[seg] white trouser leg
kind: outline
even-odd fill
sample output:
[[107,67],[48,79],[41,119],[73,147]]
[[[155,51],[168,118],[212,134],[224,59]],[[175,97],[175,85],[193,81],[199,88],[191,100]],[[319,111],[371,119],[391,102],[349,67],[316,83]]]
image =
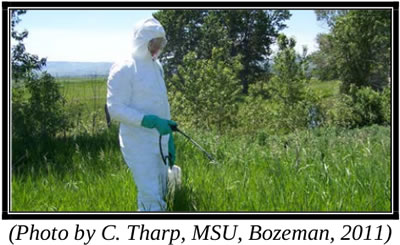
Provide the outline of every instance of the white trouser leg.
[[167,168],[164,164],[159,154],[149,153],[145,155],[137,156],[130,156],[133,154],[127,154],[122,151],[125,160],[132,172],[134,180],[136,184],[138,192],[138,205],[139,211],[165,211],[167,206],[165,201],[165,197],[167,188]]

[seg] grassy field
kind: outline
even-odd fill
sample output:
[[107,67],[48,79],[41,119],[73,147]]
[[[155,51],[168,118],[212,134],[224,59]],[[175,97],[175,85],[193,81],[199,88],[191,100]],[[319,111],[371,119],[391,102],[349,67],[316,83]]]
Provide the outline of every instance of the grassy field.
[[[245,136],[232,135],[228,133],[221,135],[216,132],[202,132],[196,129],[182,128],[185,132],[199,142],[217,158],[219,164],[213,165],[192,145],[179,135],[175,134],[177,153],[177,163],[183,170],[183,180],[182,189],[176,193],[175,198],[168,199],[170,211],[390,211],[391,186],[390,179],[390,128],[374,125],[360,129],[322,128],[297,132],[285,136],[267,135],[261,129]],[[106,84],[104,79],[77,82],[60,81],[65,96],[71,107],[77,106],[84,116],[83,121],[89,120],[88,126],[67,137],[44,143],[39,146],[20,146],[17,141],[12,148],[24,154],[13,159],[12,190],[12,211],[137,211],[135,183],[130,172],[123,160],[118,143],[118,126],[115,122],[110,129],[105,127],[104,107],[106,92]],[[330,84],[315,83],[315,89],[322,89],[328,96],[337,82]],[[97,120],[95,130],[91,129],[93,117]]]

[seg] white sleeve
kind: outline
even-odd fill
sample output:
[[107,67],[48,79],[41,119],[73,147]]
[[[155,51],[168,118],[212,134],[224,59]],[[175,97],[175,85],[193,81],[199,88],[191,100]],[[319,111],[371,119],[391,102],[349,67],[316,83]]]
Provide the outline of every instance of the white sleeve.
[[109,113],[112,119],[118,121],[127,125],[136,126],[140,126],[144,115],[136,109],[129,106],[129,100],[132,95],[131,91],[132,87],[129,81],[128,72],[129,70],[127,66],[123,66],[115,64],[111,68],[107,83],[107,105]]

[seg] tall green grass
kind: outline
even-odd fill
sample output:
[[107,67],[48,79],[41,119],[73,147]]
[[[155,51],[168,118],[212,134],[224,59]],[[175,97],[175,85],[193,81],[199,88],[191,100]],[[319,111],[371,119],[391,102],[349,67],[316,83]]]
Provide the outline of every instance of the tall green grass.
[[269,136],[260,134],[238,137],[234,135],[217,136],[213,134],[198,134],[192,133],[216,155],[220,165],[209,164],[203,156],[193,147],[185,144],[178,137],[178,158],[185,176],[184,191],[190,193],[190,210],[255,211],[390,211],[390,205],[390,129],[378,126],[373,126],[357,130],[326,129],[302,132],[284,137]]
[[[204,155],[181,135],[175,134],[177,153],[177,163],[182,169],[182,188],[176,192],[174,197],[168,200],[170,211],[375,211],[390,211],[391,206],[390,159],[390,128],[375,125],[361,129],[321,128],[296,132],[282,136],[265,134],[262,129],[251,131],[247,135],[241,134],[202,131],[191,128],[181,128],[201,144],[216,157],[218,164],[211,164]],[[118,144],[118,125],[114,122],[111,128],[100,127],[93,131],[81,132],[47,142],[38,142],[28,146],[13,141],[12,196],[12,211],[137,211],[135,184],[130,171],[124,162]],[[68,101],[79,98],[90,100],[90,82],[72,83],[64,82],[64,87],[69,86],[66,93]],[[104,116],[100,112],[103,108],[105,99],[105,81],[99,81],[100,100],[87,108],[99,108],[99,119],[104,126]],[[85,93],[83,87],[88,88]]]

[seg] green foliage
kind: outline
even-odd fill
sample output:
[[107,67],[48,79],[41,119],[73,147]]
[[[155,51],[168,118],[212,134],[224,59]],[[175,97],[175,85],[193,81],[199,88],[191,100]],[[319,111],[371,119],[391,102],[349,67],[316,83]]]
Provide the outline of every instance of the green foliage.
[[[292,131],[298,128],[308,127],[311,120],[315,123],[320,120],[315,113],[319,111],[318,95],[308,87],[309,81],[305,74],[306,69],[304,68],[307,64],[306,53],[301,56],[297,55],[294,49],[296,41],[292,38],[288,38],[282,33],[278,38],[279,51],[274,60],[274,75],[269,82],[267,87],[270,97],[266,107],[270,113],[266,112],[271,123],[273,129],[288,132]],[[308,118],[312,110],[315,118]]]
[[19,91],[21,88],[14,89],[15,95],[13,102],[13,119],[12,123],[13,127],[13,137],[20,138],[25,138],[31,140],[35,138],[42,140],[49,137],[54,137],[56,133],[64,130],[69,127],[69,121],[63,108],[64,99],[61,95],[57,84],[52,76],[45,72],[39,77],[34,77],[24,83],[24,88],[29,95],[26,101]]
[[271,47],[280,31],[287,26],[283,22],[289,18],[290,14],[288,10],[161,10],[154,14],[154,17],[158,19],[166,30],[168,43],[160,58],[165,65],[166,80],[169,80],[177,70],[178,66],[183,64],[183,57],[191,51],[195,51],[199,59],[208,59],[211,57],[213,48],[223,48],[227,53],[228,57],[232,58],[241,55],[241,61],[243,68],[239,76],[242,88],[242,92],[247,93],[249,84],[258,80],[268,71],[264,65],[265,58],[271,55]]
[[[384,85],[382,93],[367,86],[349,85],[348,93],[339,93],[339,81],[325,82],[310,78],[307,74],[309,57],[305,49],[301,56],[294,51],[295,40],[278,34],[288,13],[284,11],[227,11],[169,10],[156,13],[166,28],[169,45],[163,58],[169,73],[168,90],[173,119],[191,136],[215,156],[220,165],[210,165],[204,155],[180,136],[176,134],[177,163],[183,169],[183,188],[168,202],[170,211],[390,211],[390,128],[371,124],[390,124],[391,96],[390,87]],[[106,130],[103,106],[106,99],[106,81],[100,80],[62,82],[62,91],[52,77],[44,72],[39,78],[34,74],[35,66],[30,66],[23,74],[24,79],[12,90],[13,169],[12,211],[136,211],[136,192],[132,175],[124,162],[119,149],[117,125]],[[365,34],[368,38],[354,36],[349,30],[360,30],[359,25],[350,26],[362,13],[334,17],[332,28],[344,28],[343,34],[333,32],[320,40],[328,47],[321,49],[320,57],[333,50],[327,62],[321,61],[321,69],[346,66],[345,59],[336,62],[335,58],[345,54],[355,55],[349,59],[364,58],[359,51],[338,51],[333,37],[340,34],[348,43],[342,45],[368,44],[367,39],[372,37],[373,48],[386,43],[385,36]],[[279,52],[275,58],[273,73],[267,72],[266,66],[257,58],[259,54],[269,55],[269,44],[278,36]],[[385,69],[385,54],[369,67],[369,78]],[[387,24],[382,20],[374,22],[373,32]],[[328,72],[319,74],[320,79],[336,77]],[[241,94],[246,83],[249,89],[249,95]],[[349,68],[340,70],[350,78]],[[65,137],[48,137],[63,132]],[[19,34],[21,40],[28,34]],[[72,126],[72,133],[65,133]],[[361,22],[369,22],[363,17]]]
[[382,96],[381,103],[382,103],[381,106],[383,117],[383,119],[386,125],[391,125],[391,103],[391,88],[390,86],[386,86],[383,90],[381,96]]
[[324,105],[326,119],[325,124],[330,126],[359,127],[374,124],[390,124],[390,89],[388,85],[390,78],[390,40],[391,12],[387,10],[357,10],[337,11],[321,10],[316,12],[318,20],[325,20],[330,28],[330,33],[318,35],[319,50],[313,54],[311,59],[316,66],[313,72],[314,77],[324,80],[330,80],[338,77],[342,82],[339,90],[344,94],[334,96],[331,100],[331,104]]
[[44,140],[50,137],[54,137],[57,132],[64,131],[70,126],[69,118],[63,107],[65,101],[60,93],[58,85],[53,77],[49,74],[45,72],[39,75],[38,72],[46,63],[46,59],[39,59],[38,56],[27,53],[24,46],[23,41],[28,35],[28,31],[24,31],[19,34],[15,29],[16,24],[20,22],[19,16],[27,12],[24,10],[12,10],[12,38],[19,43],[12,47],[12,106],[12,135],[17,140],[21,140],[25,143],[40,139]]
[[331,34],[327,34],[318,34],[317,39],[316,39],[320,50],[313,52],[310,56],[310,58],[315,67],[313,68],[312,73],[313,77],[318,79],[327,81],[330,80],[334,80],[339,78],[339,73],[336,62],[337,62],[334,54],[334,47],[335,49],[333,37]]
[[219,16],[220,20],[226,27],[228,34],[228,38],[231,42],[230,52],[231,56],[241,55],[242,57],[241,62],[243,66],[243,69],[240,74],[240,78],[242,85],[242,91],[244,94],[248,94],[249,85],[259,80],[268,73],[267,67],[265,65],[265,57],[269,57],[272,53],[271,46],[275,41],[280,31],[287,27],[284,23],[291,15],[288,10],[226,10],[224,11],[216,11],[216,15]]
[[[206,157],[180,135],[176,134],[177,163],[182,169],[182,188],[170,203],[168,210],[176,212],[183,211],[195,212],[202,211],[350,211],[358,212],[373,211],[390,211],[391,200],[390,163],[390,127],[373,126],[360,129],[346,130],[338,128],[319,128],[299,132],[297,135],[289,134],[284,137],[256,132],[244,135],[230,134],[216,134],[212,132],[195,129],[184,130],[218,158],[219,165],[209,164]],[[118,143],[118,129],[114,123],[111,129],[101,130],[95,135],[79,136],[75,139],[63,140],[56,139],[47,146],[48,154],[37,154],[37,147],[31,144],[26,147],[29,157],[22,160],[18,168],[13,168],[12,189],[12,211],[137,211],[136,197],[137,193],[132,175],[123,159]]]
[[[253,105],[249,103],[247,108],[242,107],[243,103],[239,104],[240,110],[236,115],[241,124],[233,130],[222,133],[215,130],[202,130],[196,127],[183,127],[184,131],[198,142],[208,151],[215,156],[220,165],[209,164],[208,159],[183,137],[176,133],[177,164],[182,168],[182,188],[169,203],[168,211],[386,211],[390,210],[390,128],[376,125],[348,130],[340,127],[318,127],[307,130],[298,130],[285,135],[278,135],[272,130],[268,130],[268,123],[272,120],[258,108],[264,108],[267,112],[266,100],[259,96]],[[58,137],[53,138],[44,144],[13,142],[12,195],[12,211],[137,211],[136,201],[137,193],[132,175],[123,159],[119,148],[117,124],[113,123],[110,129],[106,129],[103,107],[100,106],[102,117],[97,118],[104,127],[97,127],[94,135],[90,134],[91,128],[67,135],[66,139]],[[64,107],[68,108],[77,106],[77,101],[83,104],[82,109],[79,105],[75,111],[82,113],[82,122],[73,129],[92,124],[92,114],[95,103],[92,78],[61,82],[63,87],[62,92],[67,101]],[[337,91],[339,85],[336,81],[331,83],[323,82],[309,84],[317,91],[323,86],[325,99],[329,100],[338,93],[330,94],[330,90]],[[98,79],[100,104],[104,105],[106,94],[106,81]],[[253,116],[245,118],[238,114],[247,110],[254,110]],[[264,121],[258,122],[259,117]]]
[[350,84],[354,84],[358,87],[365,86],[370,86],[376,90],[382,89],[387,85],[390,72],[390,54],[391,10],[352,10],[347,14],[336,19],[332,32],[335,48],[334,48],[337,65],[343,85],[341,89],[343,92],[348,93],[350,88]]
[[32,76],[32,70],[40,70],[46,63],[46,58],[39,59],[38,55],[33,55],[26,52],[25,45],[23,44],[23,40],[28,37],[28,31],[24,30],[21,34],[15,30],[16,25],[22,20],[18,16],[25,14],[27,10],[12,10],[11,27],[11,35],[13,43],[16,41],[17,43],[16,45],[12,45],[11,49],[12,57],[11,61],[12,67],[12,74],[11,78],[13,86],[17,86],[18,82],[28,79]]
[[361,127],[375,124],[386,125],[390,125],[390,88],[386,87],[382,92],[376,91],[369,87],[357,88],[354,84],[350,85],[349,94],[340,94],[335,104],[330,107],[327,112],[328,116],[327,125],[333,126],[334,125],[351,128],[357,127]]
[[340,94],[335,96],[333,102],[324,106],[326,113],[324,124],[324,126],[329,127],[336,126],[338,127],[353,128],[357,126],[357,120],[354,114],[354,110],[352,107],[352,99],[350,95],[344,94]]
[[339,17],[347,14],[350,10],[314,10],[315,13],[318,21],[322,21],[324,22],[331,28],[334,26],[337,19]]
[[206,18],[208,11],[204,10],[160,10],[152,15],[161,23],[165,30],[168,42],[162,53],[160,55],[159,59],[164,65],[166,80],[170,79],[177,70],[178,66],[183,63],[183,58],[188,52],[193,51],[197,52],[201,49],[199,43],[201,40],[202,34],[202,27],[204,23],[204,18]]
[[295,40],[292,38],[288,39],[282,33],[278,38],[279,51],[274,60],[274,75],[271,80],[268,87],[269,88],[271,97],[275,100],[287,105],[296,103],[302,99],[303,92],[305,79],[302,73],[299,65],[296,60],[297,57],[294,48],[295,44]]
[[177,118],[193,127],[200,128],[215,128],[222,130],[227,127],[234,125],[237,120],[235,116],[238,107],[237,102],[240,92],[238,74],[242,68],[239,61],[241,57],[230,58],[223,49],[214,48],[211,59],[199,59],[194,52],[189,52],[184,58],[183,65],[178,67],[178,72],[172,77],[171,82],[177,90],[169,90],[173,118]]
[[350,86],[350,93],[353,99],[352,104],[353,109],[357,119],[358,126],[363,126],[375,124],[383,124],[385,120],[385,117],[383,113],[382,107],[383,93],[375,91],[369,87],[365,87],[357,89],[355,86]]
[[340,92],[349,93],[350,85],[353,84],[358,87],[369,86],[376,90],[381,90],[387,85],[390,76],[391,16],[391,10],[316,10],[317,19],[326,22],[330,29],[330,33],[318,35],[317,40],[319,46],[319,50],[313,53],[311,58],[314,65],[313,75],[319,79],[326,80],[339,79],[343,81]]

